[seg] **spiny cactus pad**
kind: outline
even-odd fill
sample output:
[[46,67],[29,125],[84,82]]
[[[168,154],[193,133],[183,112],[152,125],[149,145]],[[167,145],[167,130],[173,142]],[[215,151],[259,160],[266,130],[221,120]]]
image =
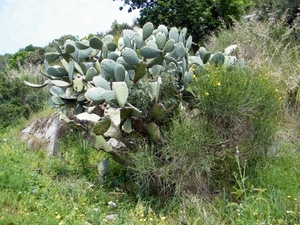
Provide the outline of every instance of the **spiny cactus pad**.
[[222,52],[212,53],[201,46],[194,56],[189,54],[192,44],[192,36],[186,37],[188,33],[186,28],[179,29],[175,27],[169,28],[163,24],[155,28],[151,22],[147,22],[142,28],[136,27],[124,30],[121,37],[117,40],[111,35],[106,35],[102,37],[96,35],[87,40],[75,41],[67,40],[61,48],[55,41],[54,45],[57,52],[45,53],[45,75],[48,79],[41,85],[33,84],[25,81],[25,84],[36,88],[50,85],[50,104],[62,112],[72,111],[79,121],[88,121],[87,125],[83,125],[70,119],[67,121],[77,124],[82,127],[86,126],[86,131],[88,131],[94,148],[106,151],[122,162],[128,161],[121,157],[119,153],[106,143],[107,138],[116,138],[130,149],[134,142],[126,141],[127,135],[134,139],[141,136],[150,137],[152,141],[159,142],[164,141],[159,129],[178,112],[177,108],[191,103],[194,96],[188,89],[189,84],[204,71],[206,66],[213,64],[219,66],[236,66],[241,69],[248,69],[243,60],[230,55],[238,46],[232,44]]

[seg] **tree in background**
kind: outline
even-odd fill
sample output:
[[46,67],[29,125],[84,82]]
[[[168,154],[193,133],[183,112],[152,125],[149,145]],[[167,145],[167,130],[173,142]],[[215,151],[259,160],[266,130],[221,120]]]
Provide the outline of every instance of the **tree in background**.
[[0,73],[4,71],[5,71],[5,70],[7,67],[7,55],[0,55]]
[[135,10],[140,10],[140,18],[137,19],[140,26],[144,25],[146,22],[150,21],[155,25],[164,24],[169,27],[176,26],[180,28],[187,27],[191,34],[195,43],[204,43],[207,37],[213,33],[217,33],[220,27],[224,27],[229,28],[233,23],[232,18],[239,20],[242,15],[251,5],[252,1],[250,0],[200,0],[202,1],[195,0],[124,0],[124,4],[120,8],[121,11],[125,6],[129,6],[128,12]]
[[8,56],[8,68],[13,69],[17,69],[21,66],[28,64],[32,64],[37,65],[42,63],[44,59],[43,58],[45,53],[45,49],[41,47],[36,47],[30,44],[31,45],[26,46],[25,49],[21,49],[17,52],[13,54]]
[[132,26],[128,25],[130,24],[124,23],[120,24],[116,21],[118,20],[114,20],[114,22],[112,23],[110,31],[108,31],[108,34],[115,35],[121,35],[122,31],[125,29],[132,29]]
[[75,35],[67,34],[69,35],[64,35],[57,39],[55,39],[59,45],[63,45],[66,41],[66,40],[70,40],[77,41],[79,40],[79,37],[77,36],[73,36]]

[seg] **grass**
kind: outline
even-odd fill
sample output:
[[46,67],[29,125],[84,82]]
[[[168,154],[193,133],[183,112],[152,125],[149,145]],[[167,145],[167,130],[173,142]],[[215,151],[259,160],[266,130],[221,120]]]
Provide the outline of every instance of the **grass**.
[[[299,144],[292,146],[288,143],[280,149],[277,154],[265,160],[262,165],[258,165],[256,170],[246,176],[243,172],[245,168],[240,168],[240,172],[236,177],[238,184],[229,196],[217,196],[212,203],[204,203],[198,200],[193,203],[186,206],[188,224],[243,224],[291,224],[295,225],[300,223],[300,201],[299,180],[300,174],[299,170],[300,160],[300,155],[299,150],[293,151],[294,148],[299,149]],[[233,201],[227,200],[234,196]]]
[[[82,152],[83,146],[80,145],[80,141],[74,141],[74,137],[68,136],[62,145],[66,148],[59,155],[54,157],[47,157],[43,149],[33,151],[27,148],[25,144],[19,141],[18,134],[20,127],[11,130],[6,133],[1,134],[0,153],[0,224],[100,224],[111,224],[110,219],[117,215],[117,218],[112,220],[114,224],[124,224],[127,222],[135,223],[145,220],[145,224],[151,220],[155,224],[168,224],[164,222],[165,218],[152,213],[132,196],[123,191],[119,181],[120,177],[119,173],[123,170],[118,165],[111,162],[110,167],[110,173],[106,179],[104,185],[97,184],[97,178],[96,169],[85,170],[85,166],[90,166],[105,156],[103,154],[87,148]],[[87,160],[82,160],[83,155],[89,158]],[[144,210],[149,212],[144,216]],[[74,154],[71,155],[72,150]]]
[[299,178],[300,174],[298,169],[300,164],[299,157],[299,152],[292,152],[290,146],[285,146],[277,153],[279,154],[269,158],[262,163],[265,165],[259,165],[254,175],[247,177],[244,181],[243,177],[238,177],[243,185],[237,187],[236,192],[233,192],[234,195],[241,193],[244,195],[241,201],[232,202],[228,202],[226,206],[226,214],[231,216],[226,216],[229,223],[236,224],[298,224],[300,216],[300,207]]
[[[142,201],[125,190],[125,180],[120,180],[125,177],[118,174],[123,169],[118,165],[111,162],[109,174],[105,181],[104,185],[98,185],[95,180],[97,177],[96,170],[83,171],[83,165],[90,165],[99,161],[104,155],[91,149],[87,149],[82,154],[80,140],[76,142],[70,135],[63,146],[67,147],[60,155],[48,158],[42,149],[35,151],[26,148],[25,144],[19,141],[18,136],[21,127],[14,128],[1,135],[0,154],[0,224],[185,224],[300,224],[300,170],[300,144],[297,138],[299,127],[294,124],[292,131],[286,124],[284,129],[280,132],[274,144],[276,152],[268,157],[250,173],[243,174],[245,163],[236,174],[237,184],[228,195],[223,194],[223,190],[215,196],[211,202],[205,202],[194,196],[186,199],[170,199],[164,209],[154,208],[150,201]],[[81,161],[84,154],[89,154],[88,161]],[[117,219],[110,222],[109,218],[117,214]]]
[[212,37],[205,47],[213,52],[225,49],[228,46],[232,44],[237,44],[238,48],[235,54],[240,58],[244,58],[247,65],[249,65],[251,69],[262,74],[268,74],[269,79],[272,79],[278,83],[279,91],[283,96],[287,110],[291,113],[297,114],[300,99],[299,86],[300,79],[299,75],[300,69],[299,63],[300,58],[299,51],[299,38],[297,39],[293,38],[292,32],[299,27],[296,20],[291,29],[285,23],[283,17],[281,20],[264,22],[253,20],[243,23],[236,22],[234,29],[223,30],[218,37]]

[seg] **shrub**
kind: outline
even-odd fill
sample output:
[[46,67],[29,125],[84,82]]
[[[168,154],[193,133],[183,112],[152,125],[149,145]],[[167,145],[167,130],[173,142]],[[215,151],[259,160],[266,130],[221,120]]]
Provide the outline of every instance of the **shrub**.
[[228,147],[245,146],[251,154],[260,149],[260,145],[264,149],[266,145],[270,144],[273,134],[276,129],[277,115],[279,109],[280,103],[278,91],[274,82],[270,80],[267,74],[251,74],[248,72],[237,69],[220,67],[216,68],[208,66],[201,76],[197,77],[193,83],[193,90],[199,100],[197,106],[201,115],[207,119],[208,124],[223,141],[226,141]]
[[[275,24],[254,20],[248,22],[240,23],[236,22],[234,28],[230,30],[223,30],[218,37],[212,37],[206,47],[211,50],[214,51],[224,48],[233,43],[238,45],[238,50],[236,54],[244,57],[251,69],[257,73],[269,74],[269,79],[270,79],[277,83],[279,92],[280,92],[283,99],[282,103],[285,107],[285,111],[282,115],[282,119],[286,114],[298,114],[300,97],[299,90],[300,77],[299,76],[300,70],[299,61],[300,57],[299,52],[299,43],[289,35],[294,32],[293,28],[290,28],[285,25],[284,21],[278,21]],[[276,39],[274,36],[274,31],[276,34]]]
[[43,62],[43,58],[45,51],[45,49],[40,47],[33,47],[32,45],[28,45],[24,50],[22,49],[17,52],[13,54],[8,57],[8,67],[11,69],[18,69],[23,66],[29,64],[33,64],[38,65],[42,63]]
[[238,165],[248,161],[247,173],[259,158],[266,154],[277,127],[277,114],[280,104],[278,91],[271,80],[265,75],[255,74],[232,68],[213,67],[211,66],[206,68],[200,76],[194,78],[192,85],[192,91],[197,97],[196,109],[173,120],[165,134],[167,143],[162,146],[152,145],[151,147],[143,146],[137,151],[132,154],[133,162],[132,170],[135,180],[140,188],[140,192],[146,196],[158,196],[162,200],[177,196],[196,195],[208,200],[214,192],[224,189],[229,191],[232,184],[236,182],[233,175],[238,169]]
[[138,192],[140,197],[145,197],[154,196],[164,202],[174,197],[196,194],[204,199],[209,199],[211,192],[211,169],[213,165],[213,155],[214,153],[212,148],[218,144],[218,140],[214,137],[213,133],[206,129],[205,120],[201,119],[196,120],[189,118],[180,117],[173,121],[168,132],[165,135],[167,140],[167,144],[163,146],[150,146],[146,145],[140,146],[138,151],[132,154],[133,162],[129,169],[133,172],[133,179],[139,187]]
[[13,77],[11,73],[6,74],[2,73],[0,75],[0,87],[1,91],[0,96],[0,112],[1,116],[0,123],[0,130],[10,125],[16,125],[22,117],[28,119],[32,112],[36,112],[44,106],[43,102],[46,100],[47,96],[43,90],[35,90],[25,85],[24,84],[22,78],[18,77]]

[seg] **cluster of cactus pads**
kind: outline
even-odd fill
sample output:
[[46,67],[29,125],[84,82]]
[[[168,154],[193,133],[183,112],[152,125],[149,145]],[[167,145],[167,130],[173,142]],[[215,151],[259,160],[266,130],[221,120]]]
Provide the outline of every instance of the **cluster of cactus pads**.
[[[95,36],[87,40],[75,41],[67,40],[63,46],[55,44],[56,52],[46,53],[45,58],[45,70],[42,74],[48,78],[42,86],[25,82],[28,86],[39,87],[50,86],[51,97],[49,101],[52,107],[57,107],[65,120],[86,130],[92,138],[92,147],[110,153],[119,162],[124,164],[129,163],[121,150],[114,146],[122,146],[126,149],[134,149],[135,139],[141,136],[146,136],[157,142],[164,141],[159,129],[170,116],[176,114],[186,95],[193,96],[188,87],[189,83],[193,81],[194,77],[199,75],[206,65],[213,64],[219,65],[244,67],[243,59],[237,60],[235,56],[230,56],[231,52],[238,46],[234,45],[227,47],[224,52],[218,52],[214,54],[207,52],[202,46],[192,57],[189,53],[192,43],[192,36],[187,37],[187,28],[179,30],[175,27],[168,29],[165,25],[160,25],[155,29],[152,23],[148,22],[142,28],[126,29],[116,43],[112,35],[107,35],[102,38]],[[112,138],[118,141],[116,145],[109,144],[107,140]]]

